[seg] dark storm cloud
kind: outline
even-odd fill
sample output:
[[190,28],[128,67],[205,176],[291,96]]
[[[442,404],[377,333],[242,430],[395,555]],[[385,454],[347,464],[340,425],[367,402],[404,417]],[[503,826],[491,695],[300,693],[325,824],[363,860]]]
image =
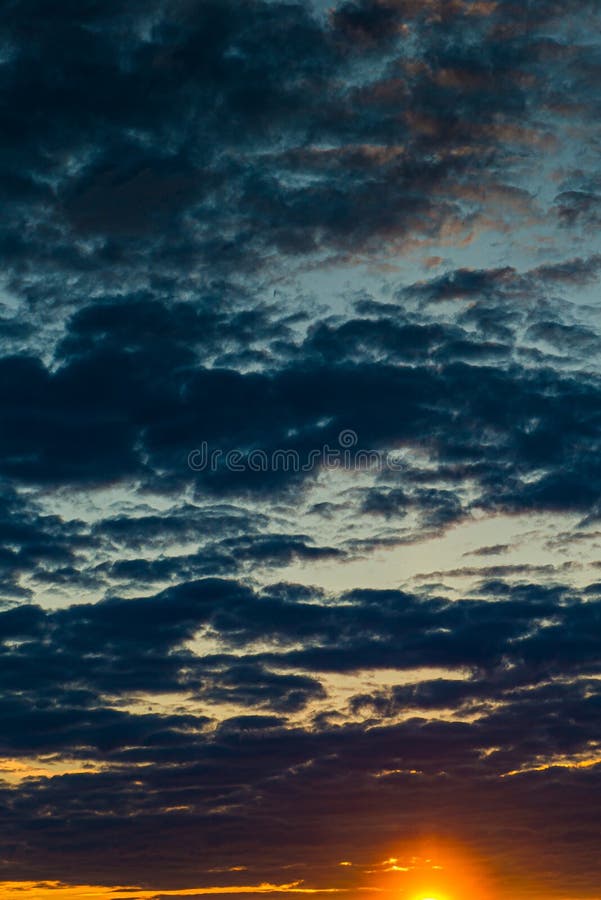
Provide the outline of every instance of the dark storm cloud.
[[[346,492],[345,508],[397,525],[394,541],[409,542],[467,519],[474,508],[498,512],[574,511],[587,518],[596,507],[601,483],[597,450],[599,435],[599,378],[518,363],[508,337],[498,343],[494,355],[483,333],[456,325],[411,323],[401,312],[325,322],[309,329],[305,339],[279,341],[279,363],[252,373],[198,365],[192,323],[183,316],[192,338],[189,345],[170,317],[160,319],[163,342],[134,315],[130,325],[122,309],[111,306],[78,315],[63,343],[73,353],[53,371],[32,357],[6,357],[0,363],[5,377],[0,394],[0,465],[6,478],[51,490],[64,485],[90,487],[135,479],[174,498],[172,507],[160,514],[108,517],[92,525],[32,512],[17,498],[5,512],[0,563],[12,581],[29,572],[42,584],[104,588],[119,581],[161,584],[216,574],[229,575],[259,567],[361,554],[387,540],[347,534],[345,547],[302,532],[273,528],[268,515],[222,503],[224,496],[266,498],[285,492],[292,499],[314,480],[320,468],[301,465],[325,447],[339,448],[339,432],[350,427],[358,434],[357,450],[384,452],[397,447],[411,452],[399,470],[382,472],[378,484]],[[300,466],[229,469],[222,460],[215,470],[191,471],[186,457],[205,440],[210,450],[271,453],[284,449],[295,453]],[[591,330],[548,323],[530,326],[530,332],[572,348],[596,345]],[[203,506],[179,505],[177,494],[190,485]],[[426,470],[410,461],[413,450],[430,459]],[[466,478],[472,483],[469,500],[463,488]]]
[[[260,595],[234,581],[207,579],[170,588],[153,597],[125,600],[116,598],[44,613],[37,606],[19,607],[0,613],[5,665],[2,689],[51,698],[58,713],[60,691],[69,699],[81,697],[87,710],[94,696],[115,696],[120,692],[195,693],[214,702],[228,698],[244,705],[270,705],[281,711],[302,708],[310,699],[325,696],[319,682],[309,676],[277,674],[277,670],[360,671],[368,667],[406,669],[441,666],[466,668],[483,681],[479,688],[483,695],[498,683],[524,686],[534,681],[595,672],[598,665],[598,601],[585,602],[564,587],[482,585],[482,597],[455,602],[388,591],[352,591],[333,604],[318,596],[305,596],[284,585]],[[201,656],[188,642],[197,636],[219,637],[223,647],[246,648],[248,663],[228,654]],[[474,683],[450,687],[470,694]],[[12,741],[8,727],[3,740]],[[260,649],[267,641],[270,651]],[[300,640],[304,649],[294,649]]]
[[[3,122],[0,247],[4,276],[0,329],[0,568],[5,589],[0,613],[2,749],[5,757],[96,768],[2,787],[2,876],[24,878],[151,884],[165,890],[202,883],[344,882],[331,869],[341,858],[379,859],[382,846],[432,829],[459,835],[492,861],[506,895],[589,893],[598,882],[599,770],[559,766],[595,761],[599,745],[599,584],[579,591],[560,582],[572,564],[468,567],[438,573],[481,580],[455,603],[434,591],[352,590],[340,595],[287,583],[258,586],[268,568],[352,557],[440,533],[478,513],[577,513],[582,525],[599,515],[601,385],[592,360],[600,341],[594,318],[578,319],[572,297],[601,274],[600,256],[578,244],[601,219],[599,178],[585,170],[598,110],[595,4],[548,2],[528,4],[432,0],[352,0],[316,16],[308,3],[222,0],[44,3],[14,0],[2,12],[0,111]],[[337,534],[313,535],[300,511],[307,490],[323,472],[284,469],[192,471],[186,461],[203,440],[222,452],[291,449],[300,457],[337,443],[343,428],[356,431],[359,450],[403,450],[405,463],[313,505]],[[359,298],[352,313],[329,315],[291,285],[296,273],[332,263],[397,263],[406,253],[446,253],[437,275]],[[453,249],[489,232],[507,239],[508,252],[470,267]],[[584,152],[554,172],[548,210],[534,170],[547,180],[548,151],[575,137]],[[535,262],[511,265],[509,235],[531,228]],[[501,555],[504,544],[477,548],[478,556]],[[566,247],[560,252],[544,228],[558,231]],[[212,873],[239,864],[249,871]]]
[[[325,698],[325,692],[318,680],[305,675],[289,674],[282,675],[267,671],[261,666],[243,662],[228,664],[222,674],[216,676],[212,684],[198,696],[214,703],[231,702],[251,706],[268,706],[277,711],[291,713],[304,708],[310,700]],[[240,724],[240,720],[227,720],[228,729]],[[285,720],[279,719],[276,724],[284,724]]]
[[[444,224],[467,222],[482,204],[465,191],[473,178],[495,178],[495,193],[527,206],[528,194],[512,184],[500,185],[497,163],[509,159],[515,136],[541,98],[539,75],[564,45],[539,39],[535,26],[552,21],[560,11],[550,3],[523,17],[519,8],[440,3],[406,4],[375,2],[341,4],[330,17],[319,21],[303,5],[249,2],[132,6],[86,5],[51,18],[36,3],[16,3],[6,29],[7,166],[12,175],[5,240],[13,290],[37,305],[41,323],[50,321],[39,305],[76,307],[51,369],[31,353],[4,357],[2,381],[18,386],[2,397],[2,469],[7,476],[39,484],[96,484],[138,478],[176,490],[189,478],[185,457],[203,438],[224,449],[289,446],[303,454],[333,440],[341,427],[354,427],[367,447],[387,442],[407,444],[431,432],[431,452],[478,468],[487,483],[507,475],[507,506],[570,508],[588,504],[598,479],[585,447],[592,435],[582,433],[581,385],[558,384],[563,404],[579,411],[552,434],[549,374],[525,391],[523,373],[510,366],[514,340],[511,315],[479,307],[464,314],[482,326],[478,337],[461,328],[385,317],[313,325],[300,348],[287,315],[219,281],[220,270],[261,266],[276,250],[284,254],[364,252],[378,242],[436,234]],[[521,276],[512,268],[457,270],[404,290],[404,297],[498,299],[533,297],[548,285],[586,284],[599,270],[598,256],[547,264]],[[520,482],[532,464],[532,449],[560,445],[554,458],[535,462],[558,469],[566,432],[583,445],[577,465],[586,477],[562,469],[534,488]],[[587,354],[598,344],[592,330],[551,320],[530,322],[529,339]],[[280,488],[292,480],[287,473],[221,473],[204,480],[218,491]],[[487,379],[489,394],[517,397],[517,412],[530,422],[527,435],[492,411],[483,414],[480,396]],[[469,435],[490,433],[501,446],[494,466]],[[460,517],[461,502],[439,495],[438,521]],[[73,273],[69,288],[35,275],[50,268],[57,276]],[[422,365],[416,372],[397,371],[397,362]],[[455,437],[457,419],[463,422],[464,440]],[[477,389],[467,364],[477,365]],[[208,276],[191,280],[200,264]],[[84,304],[90,291],[102,301]],[[222,369],[207,370],[207,357]],[[239,371],[257,365],[262,374]],[[407,28],[418,37],[409,46]]]
[[[176,367],[165,346],[95,348],[50,371],[34,358],[15,357],[2,360],[5,389],[0,399],[4,429],[0,449],[4,474],[31,483],[102,483],[133,476],[168,485],[197,481],[217,491],[270,490],[308,478],[314,473],[284,466],[256,472],[247,466],[237,473],[221,464],[215,471],[192,473],[187,465],[187,455],[204,441],[213,449],[240,451],[290,449],[304,462],[312,451],[336,446],[340,430],[353,427],[365,450],[419,445],[440,465],[466,466],[481,484],[482,504],[499,508],[585,509],[594,501],[600,477],[595,446],[598,436],[598,378],[562,374],[549,367],[525,368],[509,361],[502,366],[491,364],[491,346],[455,327],[400,326],[391,318],[318,327],[294,352],[294,360],[267,371],[243,373],[232,369],[210,369],[185,362]],[[592,333],[572,328],[575,341],[592,341]],[[429,504],[436,496],[424,491],[420,500]],[[561,326],[543,327],[549,339]],[[509,350],[498,344],[502,359],[509,357]],[[540,473],[536,481],[526,476],[533,471]],[[504,487],[496,486],[502,471]]]
[[210,541],[194,553],[169,555],[164,553],[157,559],[136,558],[101,564],[95,567],[94,573],[107,575],[112,581],[127,580],[137,584],[146,582],[179,581],[210,574],[232,575],[250,567],[273,567],[284,566],[296,561],[310,561],[343,558],[343,551],[333,547],[314,546],[306,535],[294,535],[276,534],[226,538],[219,542]]
[[18,583],[22,576],[34,575],[39,578],[49,571],[68,571],[77,580],[76,566],[82,563],[83,555],[92,545],[83,522],[75,520],[66,523],[60,516],[42,512],[30,498],[24,496],[5,483],[0,490],[0,570],[2,574],[2,599],[31,596],[31,590]]
[[[3,865],[7,877],[48,877],[61,870],[61,847],[69,841],[71,878],[103,880],[96,848],[111,835],[116,847],[112,873],[143,883],[179,885],[214,882],[214,874],[198,875],[198,868],[247,864],[260,880],[290,862],[307,878],[306,860],[327,872],[336,860],[373,851],[414,827],[415,804],[428,807],[426,822],[451,826],[494,858],[507,852],[515,838],[516,803],[524,828],[545,826],[545,839],[565,847],[565,831],[583,810],[596,819],[587,797],[596,783],[597,771],[553,769],[536,774],[498,778],[556,757],[585,755],[598,735],[599,591],[593,584],[585,599],[567,587],[490,583],[479,598],[453,601],[393,591],[357,590],[331,599],[307,588],[283,584],[258,593],[236,582],[211,579],[167,589],[156,596],[131,600],[113,599],[52,612],[28,605],[0,612],[3,647],[3,747],[8,756],[58,752],[64,757],[102,760],[106,771],[29,781],[6,795],[3,816],[12,836],[10,860]],[[403,669],[444,666],[464,673],[354,696],[345,714],[367,714],[367,721],[335,725],[341,706],[327,697],[316,671],[362,672],[367,666]],[[178,692],[179,711],[161,713],[116,709],[114,699]],[[245,706],[250,712],[226,717],[215,732],[206,717],[189,706],[208,702]],[[246,659],[227,652],[207,654],[187,642],[206,627],[226,647],[246,647]],[[311,727],[290,725],[285,718],[317,700],[332,708]],[[581,829],[579,860],[590,859],[596,827]],[[501,824],[489,841],[477,836],[491,809]],[[371,809],[380,822],[374,847],[364,845]],[[145,851],[156,828],[166,835],[151,864]],[[284,817],[288,823],[274,858],[271,839]],[[456,721],[436,721],[437,710],[454,708]],[[507,854],[515,878],[523,871],[519,855]],[[561,802],[564,816],[545,822],[555,803]],[[191,842],[202,833],[204,850],[190,855]],[[32,827],[43,808],[45,826]],[[355,827],[357,808],[363,809],[361,828]]]
[[[252,345],[289,337],[289,328],[274,306],[262,305],[256,300],[254,308],[237,309],[244,294],[230,291],[224,286],[219,297],[210,292],[202,292],[195,303],[183,302],[169,304],[156,299],[151,292],[121,298],[108,296],[100,303],[83,307],[70,319],[68,335],[57,349],[59,359],[78,358],[100,351],[117,353],[125,351],[143,353],[150,360],[154,354],[160,355],[166,365],[182,367],[195,362],[201,353],[203,357],[230,352],[235,358],[243,351],[248,351]],[[221,309],[214,308],[218,299]]]
[[[314,18],[309,5],[230,0],[119,5],[69,5],[52,17],[42,4],[14,2],[4,19],[5,221],[0,251],[14,274],[13,288],[57,305],[55,275],[68,271],[85,286],[119,277],[146,285],[150,274],[172,288],[199,266],[210,265],[209,281],[220,271],[261,267],[276,250],[288,256],[314,252],[348,255],[390,241],[435,237],[446,225],[460,227],[479,211],[483,200],[460,195],[473,175],[500,185],[496,162],[512,158],[516,141],[524,147],[530,108],[547,102],[542,80],[564,44],[539,38],[536,29],[560,13],[549,4],[524,14],[517,6],[464,3],[346,3],[325,19]],[[576,83],[568,95],[572,101],[587,89]],[[554,101],[562,99],[562,85],[557,81]],[[33,284],[43,270],[51,280]],[[528,138],[536,145],[536,126]]]
[[[519,876],[532,878],[532,888],[541,877],[546,888],[545,868],[551,881],[558,873],[557,852],[572,846],[564,872],[570,884],[583,885],[582,866],[590,864],[591,845],[599,819],[593,800],[599,777],[595,772],[556,772],[500,781],[479,781],[473,786],[464,783],[461,799],[449,779],[442,777],[426,782],[406,774],[377,779],[365,775],[361,766],[362,743],[358,741],[339,761],[321,759],[312,766],[262,784],[262,797],[249,801],[248,812],[211,814],[198,810],[161,815],[153,804],[150,784],[133,786],[129,777],[94,778],[94,794],[90,780],[77,776],[53,782],[44,796],[49,812],[78,795],[96,814],[88,817],[72,803],[70,813],[81,829],[79,833],[66,821],[53,821],[49,814],[47,824],[13,832],[13,847],[21,847],[25,841],[42,850],[51,833],[57,838],[32,860],[29,872],[60,871],[60,845],[68,841],[84,870],[99,875],[101,870],[83,833],[116,849],[112,860],[115,877],[132,870],[140,883],[188,886],[195,883],[184,869],[187,857],[194,856],[197,876],[206,884],[216,883],[216,875],[199,876],[198,871],[247,863],[257,882],[268,873],[284,871],[288,882],[292,872],[313,879],[318,871],[333,877],[333,862],[348,856],[363,863],[383,858],[374,836],[381,833],[385,846],[398,846],[399,834],[407,842],[420,838],[415,825],[415,811],[419,809],[428,827],[440,823],[458,838],[469,838],[471,846],[501,864],[508,893],[517,888]],[[164,790],[171,794],[175,804],[186,802],[185,790],[197,776],[193,769],[164,772]],[[105,804],[108,789],[123,811],[146,798],[145,813],[135,819],[139,843],[132,845],[132,824]],[[265,739],[254,746],[257,755],[277,752],[292,762],[291,746]],[[34,790],[28,789],[18,811],[23,819],[32,822],[36,807]],[[480,810],[497,810],[497,846]],[[151,845],[157,828],[164,836],[155,853],[143,863],[144,847]],[[544,822],[558,804],[563,810],[563,825]],[[239,801],[240,792],[223,786],[220,800]],[[247,882],[249,872],[221,877],[230,884]],[[245,854],[236,843],[241,825],[245,829]],[[507,850],[516,842],[520,849],[507,860]],[[360,823],[351,811],[358,807],[364,809]],[[198,843],[197,834],[209,832],[207,843]],[[518,802],[522,811],[518,820],[512,812]],[[381,754],[381,742],[376,740],[375,752]],[[555,896],[550,882],[548,896]],[[6,871],[19,871],[13,864]]]
[[160,514],[154,511],[132,517],[125,514],[102,519],[92,527],[92,533],[97,540],[124,549],[139,549],[143,547],[157,547],[169,540],[183,542],[196,540],[201,534],[209,534],[213,537],[240,535],[246,536],[250,533],[267,528],[270,520],[253,509],[251,514],[245,509],[223,503],[201,508],[185,503],[170,508],[165,512]]
[[522,273],[510,266],[494,269],[459,269],[449,271],[428,281],[418,283],[404,289],[401,295],[416,295],[431,302],[449,300],[502,298],[507,296],[522,299],[541,297],[546,289],[570,286],[576,287],[596,282],[601,268],[601,257],[596,254],[587,258],[576,257],[541,266]]

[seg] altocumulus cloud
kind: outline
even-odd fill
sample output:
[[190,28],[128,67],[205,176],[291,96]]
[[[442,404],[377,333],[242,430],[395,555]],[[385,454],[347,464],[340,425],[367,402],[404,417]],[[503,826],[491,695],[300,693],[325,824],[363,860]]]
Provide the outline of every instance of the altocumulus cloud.
[[[500,897],[592,896],[598,885],[599,693],[599,588],[594,567],[601,486],[598,291],[601,181],[595,143],[599,109],[599,11],[596,3],[375,0],[324,3],[253,0],[45,3],[14,0],[0,14],[0,108],[3,119],[0,328],[0,487],[2,811],[5,839],[0,870],[5,883],[125,884],[160,893],[187,889],[355,890],[387,847],[409,848],[423,833],[453,835],[489,861]],[[292,451],[301,459],[353,432],[358,453],[397,453],[399,468],[268,467],[193,471],[186,461],[202,441],[223,454]],[[380,585],[382,555],[413,550],[419,562]],[[463,536],[481,524],[487,531],[472,544]]]

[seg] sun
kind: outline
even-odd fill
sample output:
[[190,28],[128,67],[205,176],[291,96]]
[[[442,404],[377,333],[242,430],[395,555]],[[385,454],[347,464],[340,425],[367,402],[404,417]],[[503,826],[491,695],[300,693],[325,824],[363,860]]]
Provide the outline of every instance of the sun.
[[434,892],[422,889],[416,893],[411,895],[411,900],[453,900],[446,891],[442,894],[437,888]]
[[412,896],[412,900],[449,900],[449,896],[445,893],[444,895],[439,892],[434,893],[427,891],[421,890],[423,891],[419,892]]
[[379,861],[366,868],[365,889],[379,891],[388,896],[404,900],[460,900],[465,897],[474,900],[494,900],[496,894],[487,864],[469,848],[454,840],[436,834],[420,836],[413,840],[405,840],[384,849]]

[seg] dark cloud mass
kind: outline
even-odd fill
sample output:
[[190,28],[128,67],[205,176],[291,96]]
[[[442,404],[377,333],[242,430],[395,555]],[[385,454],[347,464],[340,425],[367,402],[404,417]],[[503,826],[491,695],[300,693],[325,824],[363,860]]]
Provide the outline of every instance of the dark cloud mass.
[[[600,643],[601,376],[599,315],[601,180],[598,156],[599,4],[492,0],[159,0],[146,2],[9,0],[0,13],[0,263],[0,706],[1,894],[45,900],[55,891],[125,887],[133,900],[206,890],[250,897],[259,892],[333,891],[352,900],[368,889],[411,900],[426,894],[449,900],[595,900],[599,897]],[[453,875],[447,846],[486,876]]]

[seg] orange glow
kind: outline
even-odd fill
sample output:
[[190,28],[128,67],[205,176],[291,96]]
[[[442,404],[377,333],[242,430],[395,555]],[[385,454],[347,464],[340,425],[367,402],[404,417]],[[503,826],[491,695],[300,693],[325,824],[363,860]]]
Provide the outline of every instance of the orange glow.
[[439,896],[437,897],[423,897],[419,896],[421,897],[417,897],[416,900],[443,900],[443,898]]
[[545,762],[516,769],[500,775],[501,778],[518,776],[524,774],[547,771],[554,768],[577,769],[586,769],[595,767],[601,764],[601,757],[587,758],[572,758],[565,756],[555,757]]
[[102,766],[94,761],[78,762],[62,759],[57,755],[49,755],[36,758],[0,758],[0,779],[12,785],[17,784],[26,779],[33,778],[50,778],[58,775],[73,774],[88,774],[102,771]]
[[0,882],[0,896],[5,900],[81,900],[156,900],[160,897],[184,898],[205,895],[235,895],[244,893],[253,894],[287,893],[298,894],[319,894],[338,893],[337,889],[322,889],[304,888],[301,881],[287,884],[278,884],[263,883],[256,885],[232,886],[213,886],[179,890],[145,889],[133,887],[118,887],[79,885],[69,885],[54,881],[42,882]]
[[441,897],[418,897],[417,900],[443,900],[443,898]]
[[495,900],[495,895],[484,865],[462,847],[449,841],[433,838],[406,845],[402,844],[396,847],[393,855],[389,855],[374,866],[365,871],[366,878],[362,886],[364,890],[374,890],[385,897],[389,896],[395,900],[489,900]]

